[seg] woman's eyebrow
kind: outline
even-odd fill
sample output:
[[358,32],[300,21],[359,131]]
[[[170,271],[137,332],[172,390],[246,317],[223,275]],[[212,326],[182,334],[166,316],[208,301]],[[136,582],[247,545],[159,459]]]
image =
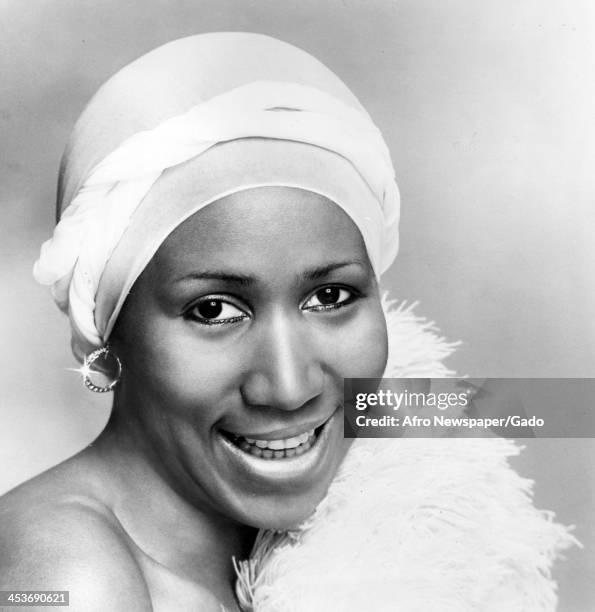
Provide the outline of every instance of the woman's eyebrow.
[[214,270],[212,271],[203,271],[190,273],[174,280],[175,283],[190,280],[218,280],[228,282],[230,282],[244,286],[253,284],[256,282],[256,278],[252,276],[236,273]]
[[364,262],[360,260],[351,260],[347,261],[333,262],[307,270],[301,273],[300,277],[305,280],[316,280],[325,277],[331,272],[338,269],[350,266],[358,266],[366,269],[370,267]]

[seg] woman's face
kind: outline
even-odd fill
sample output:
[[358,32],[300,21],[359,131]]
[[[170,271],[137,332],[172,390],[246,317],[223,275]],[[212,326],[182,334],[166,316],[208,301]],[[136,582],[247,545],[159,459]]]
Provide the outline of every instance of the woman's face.
[[305,519],[322,499],[350,444],[343,437],[343,377],[381,377],[387,358],[386,328],[375,279],[360,233],[350,218],[337,206],[317,194],[293,188],[262,187],[230,195],[194,214],[168,237],[136,283],[121,314],[111,343],[125,366],[117,402],[169,482],[194,504],[250,526],[276,528],[290,527]]

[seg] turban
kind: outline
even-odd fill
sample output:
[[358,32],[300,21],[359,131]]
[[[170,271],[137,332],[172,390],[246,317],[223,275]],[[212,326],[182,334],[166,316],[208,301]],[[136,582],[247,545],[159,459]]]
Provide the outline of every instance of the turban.
[[[390,155],[381,134],[357,99],[336,75],[312,56],[293,46],[265,35],[229,32],[197,35],[174,41],[156,49],[123,68],[100,88],[77,122],[61,163],[58,197],[58,223],[51,239],[44,243],[33,271],[37,281],[52,286],[53,299],[70,318],[73,350],[78,359],[106,343],[128,293],[165,238],[186,219],[205,206],[229,194],[260,186],[290,186],[318,193],[340,206],[354,221],[362,235],[374,271],[378,277],[394,261],[398,248],[399,194]],[[158,198],[146,197],[160,188],[161,178],[185,163],[193,163],[193,198]]]

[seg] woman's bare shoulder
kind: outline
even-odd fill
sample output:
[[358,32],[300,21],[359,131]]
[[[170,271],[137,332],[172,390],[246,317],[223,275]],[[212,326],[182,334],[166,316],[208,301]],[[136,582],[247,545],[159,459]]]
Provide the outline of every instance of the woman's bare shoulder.
[[70,595],[70,609],[85,611],[104,610],[125,611],[151,610],[148,588],[125,535],[118,527],[118,522],[105,504],[93,492],[93,486],[86,486],[76,461],[55,468],[27,482],[0,498],[0,590],[67,590]]

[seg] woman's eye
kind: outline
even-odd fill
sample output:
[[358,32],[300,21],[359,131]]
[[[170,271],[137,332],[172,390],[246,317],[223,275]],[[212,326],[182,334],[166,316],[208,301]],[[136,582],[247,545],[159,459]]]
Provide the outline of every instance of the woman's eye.
[[321,288],[313,294],[303,306],[304,309],[316,311],[337,309],[352,302],[355,297],[353,292],[344,288],[335,286]]
[[220,298],[206,298],[197,303],[187,311],[187,316],[201,324],[212,325],[234,323],[247,318],[247,314],[232,304]]

